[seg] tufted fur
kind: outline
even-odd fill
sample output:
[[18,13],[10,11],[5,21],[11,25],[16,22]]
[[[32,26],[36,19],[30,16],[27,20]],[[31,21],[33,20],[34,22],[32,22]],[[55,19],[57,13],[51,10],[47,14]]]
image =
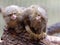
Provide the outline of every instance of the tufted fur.
[[[39,6],[34,5],[27,8],[26,9],[23,9],[23,11],[21,10],[19,11],[18,12],[22,11],[19,15],[16,15],[17,17],[16,20],[11,23],[10,21],[8,22],[6,22],[12,24],[12,25],[8,25],[9,28],[6,28],[4,29],[4,32],[2,36],[2,40],[4,41],[2,43],[3,43],[3,45],[53,45],[54,44],[50,42],[46,35],[45,34],[46,33],[47,17],[46,17],[46,13],[44,9],[39,7]],[[19,31],[16,30],[16,31],[20,33],[18,33],[18,34],[14,31],[15,30],[15,25],[17,25],[18,27],[17,29],[19,29]],[[13,33],[14,32],[15,34],[14,34],[15,36],[12,36]],[[6,8],[11,10],[10,8],[12,7]],[[14,11],[13,12],[17,11],[19,8],[16,10]],[[13,9],[16,8],[14,6],[11,6],[14,7]],[[14,28],[11,28],[11,27],[14,27]],[[3,13],[3,15],[5,14]],[[14,24],[14,26],[12,26]],[[11,31],[9,32],[9,30]],[[19,32],[20,30],[21,32]],[[42,35],[40,36],[40,34]],[[9,13],[9,10],[8,10]],[[10,13],[10,14],[12,14]],[[18,23],[16,24],[16,23]],[[12,31],[12,30],[14,30]],[[31,30],[29,31],[29,30]],[[31,33],[30,32],[31,31]],[[30,34],[32,34],[30,35]],[[35,36],[35,35],[37,35]],[[12,12],[12,11],[11,12]],[[6,12],[5,12],[6,13]],[[6,14],[7,15],[7,14]],[[9,18],[10,19],[10,18]],[[16,21],[16,22],[15,21]],[[13,22],[14,22],[14,23]],[[12,23],[13,23],[13,24]],[[11,32],[12,32],[12,33]],[[10,33],[11,33],[11,34]],[[17,35],[16,35],[17,34]],[[41,37],[41,38],[40,38]],[[47,40],[48,39],[48,40]]]

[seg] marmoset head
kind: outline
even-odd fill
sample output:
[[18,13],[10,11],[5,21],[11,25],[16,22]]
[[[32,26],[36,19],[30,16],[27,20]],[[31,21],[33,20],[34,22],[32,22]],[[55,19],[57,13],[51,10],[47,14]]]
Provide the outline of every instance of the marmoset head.
[[17,16],[21,15],[22,11],[22,8],[18,7],[20,6],[13,5],[9,5],[11,6],[8,6],[4,8],[0,8],[0,12],[1,12],[5,21],[7,25],[12,26],[16,24],[16,20]]
[[[47,19],[46,11],[41,7],[37,5],[33,5],[29,7],[24,11],[24,15],[25,19],[23,20],[25,20],[29,19],[30,21],[29,20],[30,26],[31,28],[34,33],[39,34],[42,32],[46,32]],[[28,24],[28,22],[27,23],[26,21],[24,22]]]

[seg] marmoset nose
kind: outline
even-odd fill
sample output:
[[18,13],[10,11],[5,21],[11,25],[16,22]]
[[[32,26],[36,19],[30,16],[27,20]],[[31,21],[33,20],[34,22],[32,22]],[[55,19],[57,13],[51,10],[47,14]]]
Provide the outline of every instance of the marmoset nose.
[[11,19],[15,20],[17,17],[16,15],[13,15],[12,14]]
[[37,21],[38,19],[41,23],[41,16],[37,16],[36,19]]

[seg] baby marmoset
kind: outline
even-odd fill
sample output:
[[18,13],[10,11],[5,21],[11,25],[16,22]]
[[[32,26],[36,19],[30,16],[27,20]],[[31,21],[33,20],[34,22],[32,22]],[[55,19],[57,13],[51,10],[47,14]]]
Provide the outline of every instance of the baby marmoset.
[[21,30],[18,29],[18,25],[17,16],[19,17],[23,11],[22,8],[23,10],[22,6],[21,9],[19,6],[13,5],[9,5],[11,6],[8,6],[4,8],[0,8],[0,12],[2,13],[4,19],[7,26],[5,28],[7,29],[5,29],[4,30],[8,29],[6,30],[13,35],[15,35],[16,31],[17,33]]
[[[39,34],[43,34],[43,32],[46,33],[46,25],[47,25],[47,16],[46,16],[46,11],[42,8],[40,6],[37,6],[37,5],[33,5],[27,8],[26,10],[24,10],[23,17],[25,18],[23,20],[24,20],[24,22],[26,25],[29,25],[26,27],[26,31],[29,32],[31,34],[31,36],[34,35],[35,37],[39,37],[40,38],[42,35]],[[29,30],[28,28],[30,28]],[[28,27],[29,26],[29,27]],[[28,28],[27,27],[28,27]],[[37,35],[36,35],[37,34]],[[44,37],[44,36],[43,37]]]

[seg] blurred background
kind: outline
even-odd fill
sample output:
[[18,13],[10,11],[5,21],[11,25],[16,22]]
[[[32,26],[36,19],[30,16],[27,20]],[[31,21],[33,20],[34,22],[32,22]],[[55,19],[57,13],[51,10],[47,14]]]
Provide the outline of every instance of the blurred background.
[[[38,4],[39,5],[47,10],[48,20],[48,26],[49,26],[58,22],[60,22],[60,7],[59,3],[60,5],[60,0],[0,0],[0,7],[5,7],[11,5],[16,5],[20,6],[27,7],[34,4]],[[5,24],[1,13],[0,16],[0,38],[3,32],[3,29]]]

